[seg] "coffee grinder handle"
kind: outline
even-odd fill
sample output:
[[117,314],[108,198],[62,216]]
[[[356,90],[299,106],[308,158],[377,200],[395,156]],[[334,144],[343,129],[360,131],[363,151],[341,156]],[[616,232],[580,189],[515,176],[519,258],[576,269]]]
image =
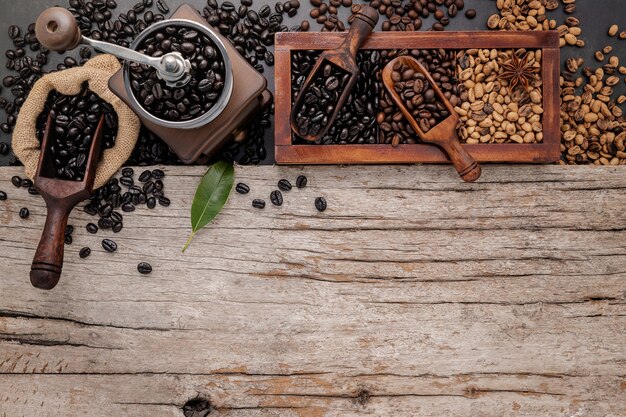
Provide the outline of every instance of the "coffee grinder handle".
[[45,47],[50,50],[61,52],[74,49],[82,42],[82,36],[76,20],[72,13],[61,7],[50,7],[40,14],[36,21],[35,31],[38,41]]

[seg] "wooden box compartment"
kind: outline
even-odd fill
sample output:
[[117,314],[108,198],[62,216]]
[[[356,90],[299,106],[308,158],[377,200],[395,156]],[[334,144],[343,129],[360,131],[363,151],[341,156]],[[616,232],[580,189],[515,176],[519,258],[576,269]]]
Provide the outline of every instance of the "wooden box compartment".
[[[396,32],[374,33],[367,40],[361,49],[445,49],[449,50],[488,49],[534,49],[542,51],[541,75],[543,82],[543,113],[542,117],[543,141],[539,143],[524,144],[508,143],[462,144],[478,162],[516,162],[539,163],[554,162],[560,158],[559,97],[559,73],[560,63],[559,34],[554,31],[534,31],[530,32]],[[337,47],[344,39],[345,33],[278,33],[275,39],[275,157],[278,164],[365,164],[388,163],[439,163],[450,162],[445,153],[435,146],[420,143],[414,144],[403,144],[393,147],[387,144],[293,144],[290,123],[290,114],[292,106],[291,63],[292,52],[298,50],[325,50]]]

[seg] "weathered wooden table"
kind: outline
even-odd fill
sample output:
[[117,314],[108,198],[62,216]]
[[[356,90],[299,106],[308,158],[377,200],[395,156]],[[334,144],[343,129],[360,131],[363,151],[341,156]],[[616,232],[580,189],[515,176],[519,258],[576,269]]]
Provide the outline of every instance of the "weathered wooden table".
[[[28,271],[45,215],[41,199],[14,188],[8,180],[20,169],[0,167],[0,189],[9,192],[9,200],[0,203],[0,416],[182,416],[181,406],[195,396],[210,400],[212,416],[599,416],[626,416],[626,171],[624,167],[486,166],[479,184],[463,184],[449,166],[402,167],[238,167],[236,176],[254,190],[247,196],[234,195],[213,225],[199,233],[185,255],[180,252],[189,232],[188,211],[202,168],[167,168],[166,189],[173,203],[169,208],[142,209],[125,216],[125,228],[115,238],[120,248],[114,255],[102,251],[99,241],[112,233],[87,234],[83,226],[92,219],[79,209],[73,211],[74,243],[66,249],[64,274],[58,287],[49,293],[30,287]],[[293,179],[302,172],[309,177],[310,187],[285,193],[285,206],[254,210],[249,203],[254,196],[267,198],[279,178]],[[324,195],[330,204],[325,214],[314,211],[313,199]],[[155,267],[152,275],[138,275],[136,264],[147,260]],[[87,260],[78,259],[78,249],[87,245],[95,249]],[[17,214],[22,205],[31,208],[31,218],[22,221]]]

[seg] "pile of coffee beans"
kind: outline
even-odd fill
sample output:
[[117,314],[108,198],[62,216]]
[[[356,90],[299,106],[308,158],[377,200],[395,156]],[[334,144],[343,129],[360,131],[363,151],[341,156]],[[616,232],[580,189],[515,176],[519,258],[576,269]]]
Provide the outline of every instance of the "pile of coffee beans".
[[156,1],[156,13],[152,10],[155,3],[153,0],[144,0],[138,2],[125,12],[119,14],[117,19],[113,19],[113,12],[117,7],[117,2],[113,0],[98,0],[89,2],[82,0],[70,0],[68,9],[76,18],[83,35],[96,39],[118,44],[124,46],[129,46],[133,39],[142,31],[151,24],[163,20],[165,14],[169,13],[169,8],[164,0]]
[[220,51],[211,39],[192,28],[172,25],[164,28],[143,41],[138,47],[138,51],[153,57],[159,57],[170,52],[180,52],[184,58],[190,61],[192,69],[192,77],[188,84],[179,88],[168,87],[165,81],[159,79],[157,71],[153,68],[135,63],[129,64],[132,91],[144,109],[156,117],[168,121],[187,121],[200,117],[211,109],[218,100],[224,88],[225,76],[225,63]]
[[[455,73],[456,69],[456,50],[414,50],[362,50],[357,55],[357,63],[360,70],[360,74],[344,107],[340,110],[334,123],[323,138],[314,143],[321,144],[390,144],[395,145],[416,143],[417,136],[382,84],[381,69],[395,57],[407,55],[414,57],[429,71],[446,98],[455,106],[461,103],[461,93]],[[294,102],[306,78],[319,56],[319,51],[297,51],[292,53],[292,102]],[[293,141],[297,144],[312,144],[294,134]]]
[[519,0],[515,1],[505,0],[497,0],[496,5],[500,13],[491,15],[487,21],[487,28],[494,30],[520,30],[524,31],[533,30],[557,30],[561,36],[560,43],[561,47],[568,45],[572,46],[585,47],[585,42],[581,37],[582,31],[579,20],[572,16],[568,16],[565,20],[563,24],[559,25],[555,19],[549,19],[549,14],[560,8],[560,4],[563,3],[563,11],[567,14],[571,14],[575,12],[576,8],[575,0]]
[[[107,149],[113,147],[117,136],[118,122],[117,115],[111,105],[103,100],[88,88],[86,83],[77,96],[68,96],[60,94],[55,90],[49,96],[43,111],[38,118],[38,139],[42,142],[46,126],[49,130],[48,148],[45,152],[53,160],[53,172],[42,172],[43,175],[49,175],[54,178],[65,180],[82,181],[84,178],[87,161],[100,119],[104,117],[102,134],[101,149]],[[48,115],[50,116],[51,126],[47,126]]]
[[[29,25],[25,31],[15,25],[11,25],[8,30],[8,35],[14,47],[5,51],[6,61],[6,69],[13,75],[7,75],[2,81],[2,86],[11,91],[9,96],[0,96],[0,108],[6,112],[6,120],[0,124],[0,131],[4,134],[11,134],[16,123],[18,113],[33,85],[43,75],[43,68],[48,62],[48,50],[42,47],[35,37],[35,23]],[[10,151],[10,145],[9,141],[0,143],[0,155],[7,155]],[[11,166],[19,163],[15,158],[11,162]]]
[[433,87],[424,74],[416,70],[410,66],[397,61],[392,68],[391,78],[394,83],[394,89],[403,102],[406,108],[417,122],[421,131],[425,134],[451,114],[439,99]]
[[541,69],[542,55],[540,50],[527,50],[472,49],[464,51],[460,51],[457,56],[457,70],[462,92],[461,103],[455,106],[455,110],[459,116],[463,126],[459,130],[459,139],[467,144],[490,143],[539,143],[543,141],[543,127],[542,123],[543,107],[542,80],[540,72],[536,74],[528,89],[519,87],[511,90],[508,80],[502,79],[502,64],[510,61],[514,54],[520,57],[528,57],[528,63],[534,67]]
[[[396,0],[370,0],[370,6],[377,8],[380,14],[385,16],[389,19],[383,22],[382,29],[385,31],[414,31],[419,30],[423,27],[424,21],[432,15],[436,21],[430,29],[437,31],[443,31],[445,27],[449,25],[451,19],[455,18],[465,6],[464,0],[412,0],[408,1]],[[476,11],[472,9],[466,13],[466,18],[473,19],[476,15]]]
[[296,99],[299,95],[304,94],[300,108],[295,109],[296,114],[295,121],[297,126],[298,134],[302,136],[310,135],[314,136],[318,135],[321,130],[327,127],[329,120],[329,116],[335,111],[338,101],[342,94],[352,75],[329,61],[324,61],[314,75],[310,84],[307,90],[296,90],[294,93]]
[[230,1],[224,1],[219,4],[217,0],[207,0],[207,5],[203,10],[203,15],[207,22],[219,30],[221,34],[227,37],[242,56],[244,56],[257,71],[262,73],[264,69],[261,62],[265,62],[269,67],[274,65],[274,53],[269,49],[274,43],[274,35],[279,32],[308,30],[309,26],[308,22],[298,26],[293,26],[290,30],[284,23],[284,15],[291,17],[295,16],[300,6],[299,0],[289,0],[282,2],[275,2],[273,11],[269,5],[265,5],[257,10],[253,10],[253,0],[240,0],[239,7]]
[[[377,137],[377,130],[375,122],[380,83],[375,80],[380,68],[380,52],[375,50],[366,50],[358,53],[356,58],[360,73],[355,84],[333,124],[323,137],[317,142],[323,144],[376,143]],[[313,67],[320,53],[319,51],[297,51],[292,53],[292,97],[294,101],[304,82]],[[296,136],[294,139],[295,143],[303,143],[308,142]]]
[[[163,179],[165,175],[163,171],[159,169],[143,171],[138,178],[139,185],[135,183],[133,168],[123,168],[121,178],[113,178],[104,186],[98,189],[83,208],[86,213],[93,216],[100,216],[97,225],[91,223],[87,225],[87,231],[91,233],[97,233],[98,229],[111,230],[116,234],[123,229],[123,215],[117,209],[127,213],[135,211],[136,206],[145,204],[150,209],[154,209],[157,204],[166,207],[170,205],[170,200],[165,196]],[[126,192],[121,188],[125,186]]]
[[[601,66],[596,68],[585,66],[583,58],[571,58],[567,60],[566,69],[562,71],[560,79],[561,95],[561,164],[626,165],[626,120],[620,105],[626,103],[626,95],[617,95],[615,88],[621,81],[620,75],[626,75],[626,67],[620,65],[619,57],[613,55],[602,57]],[[606,46],[604,50],[608,55],[612,52]]]
[[[341,6],[346,7],[354,6],[352,0],[329,0],[329,4],[321,0],[310,0],[310,2],[313,7],[310,12],[310,17],[315,20],[318,24],[322,25],[321,32],[330,31],[344,31],[346,28],[344,22],[339,19],[338,15],[338,11]],[[357,12],[361,5],[355,5],[353,12]]]
[[[387,65],[390,61],[399,56],[410,56],[416,59],[427,69],[448,101],[454,106],[460,103],[460,90],[455,74],[456,51],[439,49],[435,50],[421,49],[405,50],[387,50],[381,51],[381,67]],[[394,146],[401,144],[415,144],[419,138],[394,102],[385,88],[381,88],[380,108],[377,116],[377,120],[380,130],[378,143],[390,144]],[[380,80],[380,73],[378,79]]]

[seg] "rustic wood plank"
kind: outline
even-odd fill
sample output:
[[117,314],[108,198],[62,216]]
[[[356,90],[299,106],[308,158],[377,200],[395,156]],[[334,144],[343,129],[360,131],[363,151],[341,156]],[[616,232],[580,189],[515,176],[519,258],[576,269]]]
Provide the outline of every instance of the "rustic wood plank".
[[[31,288],[27,275],[45,215],[43,201],[11,186],[10,177],[21,172],[18,168],[0,168],[0,187],[10,198],[0,203],[0,295],[0,416],[182,415],[179,408],[197,395],[210,399],[216,416],[424,416],[428,415],[617,416],[626,414],[626,216],[626,171],[622,167],[486,166],[478,184],[461,184],[451,166],[331,167],[237,167],[237,178],[253,188],[248,196],[233,195],[214,225],[198,234],[185,256],[179,252],[189,233],[188,210],[202,167],[170,167],[164,184],[173,206],[139,210],[126,216],[122,233],[87,234],[83,227],[91,218],[77,208],[69,219],[76,227],[73,244],[67,248],[63,278],[50,293]],[[286,205],[258,211],[249,206],[253,197],[267,198],[280,178],[293,179],[302,172],[309,177],[309,188],[284,193]],[[100,239],[112,236],[121,248],[110,255],[99,248]],[[151,276],[139,276],[135,265],[146,259],[155,267]],[[325,195],[330,207],[322,214],[314,210],[313,199]],[[76,254],[84,244],[94,249],[90,258],[81,261]],[[31,218],[22,220],[16,215],[22,205],[31,208]]]

